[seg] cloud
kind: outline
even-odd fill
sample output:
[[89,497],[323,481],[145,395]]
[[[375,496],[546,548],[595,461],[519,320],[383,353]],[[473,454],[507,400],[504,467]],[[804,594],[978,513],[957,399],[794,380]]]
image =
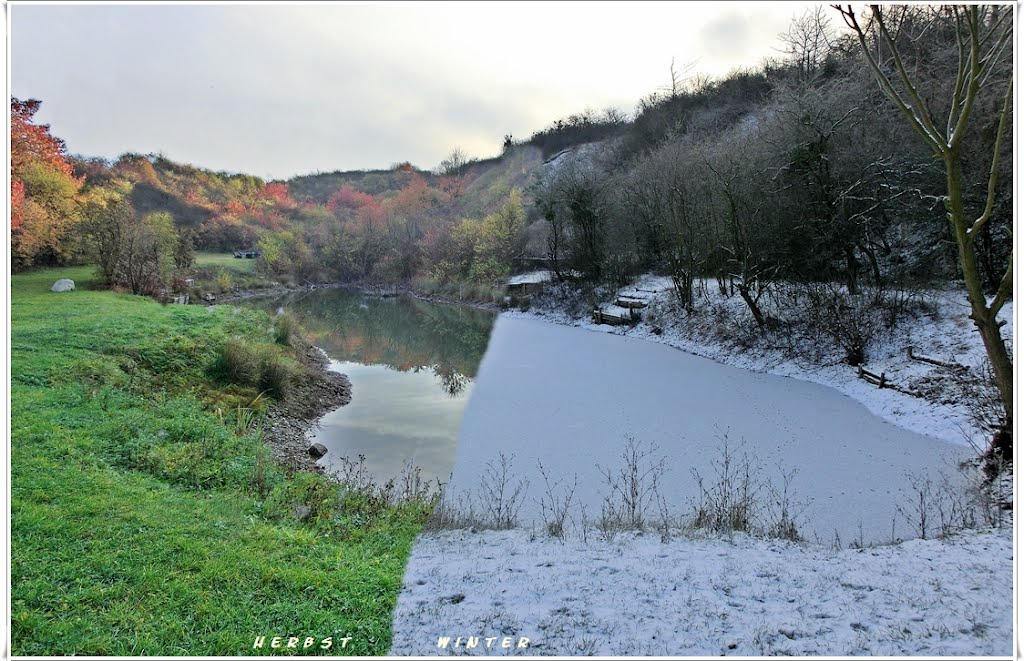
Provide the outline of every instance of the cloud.
[[504,133],[524,138],[555,120],[589,106],[599,110],[611,105],[630,111],[639,97],[666,84],[669,62],[699,60],[698,70],[719,74],[772,53],[769,46],[797,9],[790,5],[635,3],[529,3],[337,5],[18,5],[11,8],[12,94],[44,100],[39,115],[75,152],[112,157],[126,151],[156,151],[200,166],[278,177],[313,171],[386,166],[405,159],[432,168],[457,144],[480,158],[498,153]]

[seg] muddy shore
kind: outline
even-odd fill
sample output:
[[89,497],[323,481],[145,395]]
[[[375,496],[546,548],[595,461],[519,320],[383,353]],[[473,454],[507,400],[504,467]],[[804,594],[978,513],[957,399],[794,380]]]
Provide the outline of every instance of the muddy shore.
[[291,343],[302,369],[294,381],[292,391],[285,400],[274,402],[267,411],[263,428],[265,441],[270,448],[274,457],[290,470],[302,470],[322,472],[315,459],[309,455],[310,433],[324,415],[351,402],[352,388],[347,376],[329,369],[329,360],[323,351],[299,337],[293,337]]

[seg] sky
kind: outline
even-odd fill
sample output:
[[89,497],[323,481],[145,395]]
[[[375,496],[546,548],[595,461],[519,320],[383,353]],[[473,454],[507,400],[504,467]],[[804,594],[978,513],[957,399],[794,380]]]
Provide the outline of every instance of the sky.
[[432,169],[456,147],[472,157],[496,156],[506,133],[520,141],[569,113],[615,107],[631,115],[639,98],[668,85],[670,66],[716,76],[778,56],[778,37],[808,6],[801,3],[771,2],[488,3],[221,5],[67,5],[9,3],[11,96],[43,100],[36,118],[65,140],[71,153],[111,158],[125,152],[156,153],[201,167],[282,179],[318,171],[383,168],[404,161]]

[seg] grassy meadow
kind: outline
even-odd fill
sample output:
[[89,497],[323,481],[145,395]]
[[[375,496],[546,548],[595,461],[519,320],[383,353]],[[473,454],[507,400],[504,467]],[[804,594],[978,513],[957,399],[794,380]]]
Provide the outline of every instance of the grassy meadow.
[[[288,365],[293,362],[265,313],[231,307],[163,306],[146,298],[95,290],[91,266],[37,271],[11,277],[11,509],[12,653],[18,655],[236,655],[277,653],[382,654],[389,649],[391,618],[406,558],[425,513],[422,507],[393,507],[367,501],[311,474],[289,476],[275,466],[259,434],[258,419],[267,399],[249,385],[226,382],[219,368],[222,347],[233,337]],[[313,637],[317,643],[308,649],[270,650],[273,636]],[[59,294],[48,289],[60,276],[75,279],[77,291]],[[294,511],[300,504],[311,508],[312,516],[300,523]],[[266,636],[265,648],[252,649],[258,636]],[[320,650],[322,640],[331,637],[332,649]]]

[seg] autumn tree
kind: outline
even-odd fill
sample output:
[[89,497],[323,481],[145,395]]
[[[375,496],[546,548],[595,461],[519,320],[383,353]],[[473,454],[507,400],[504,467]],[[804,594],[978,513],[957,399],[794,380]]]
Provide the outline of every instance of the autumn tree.
[[18,175],[24,196],[17,211],[19,224],[16,229],[12,224],[12,256],[16,265],[22,267],[40,263],[58,264],[66,262],[70,258],[71,244],[67,239],[79,217],[79,183],[46,162],[33,160],[21,167]]
[[91,258],[95,260],[100,281],[103,285],[110,286],[116,284],[122,240],[129,226],[135,219],[135,212],[129,201],[123,196],[104,189],[98,189],[87,196],[84,206],[82,228],[89,241]]
[[14,268],[22,268],[35,263],[60,263],[67,260],[69,250],[63,243],[78,218],[77,196],[83,181],[74,175],[73,167],[67,158],[64,142],[51,134],[49,125],[35,124],[34,117],[42,102],[32,99],[24,101],[11,98],[11,203],[12,259]]
[[192,267],[195,257],[194,247],[195,239],[195,231],[190,227],[185,227],[177,230],[175,250],[173,256],[175,268],[179,270],[185,270]]
[[[1008,6],[954,6],[941,9],[933,25],[948,34],[957,58],[949,81],[923,79],[907,62],[909,46],[901,45],[901,30],[908,15],[907,7],[884,8],[872,4],[864,26],[852,6],[833,5],[856,36],[862,55],[883,93],[894,104],[918,136],[946,169],[946,217],[955,243],[974,323],[982,338],[1005,412],[1003,438],[1008,438],[1012,425],[1013,403],[1013,366],[996,316],[1012,295],[1013,283],[1012,252],[994,297],[990,300],[985,294],[974,241],[993,218],[1003,141],[1012,111],[1012,76],[1009,45],[1013,34],[1013,8]],[[986,193],[979,209],[969,209],[966,192],[971,183],[964,176],[965,143],[971,124],[983,111],[982,98],[993,93],[1001,94],[986,184]],[[939,107],[937,96],[945,94],[944,106]],[[1013,446],[1004,441],[1004,454]]]
[[136,295],[154,295],[168,282],[178,256],[180,234],[175,230],[173,217],[167,212],[154,212],[139,216],[125,192],[100,189],[90,192],[84,205],[82,228],[91,245],[91,257],[96,261],[99,279],[108,286],[123,288]]
[[67,157],[65,144],[62,140],[50,134],[50,125],[38,125],[33,122],[34,116],[41,106],[41,101],[33,99],[22,101],[16,98],[11,98],[11,160],[12,172],[16,175],[20,175],[24,167],[33,162],[43,162],[58,170],[70,178],[74,177],[73,168]]
[[140,218],[127,215],[128,223],[122,234],[116,278],[117,283],[137,295],[152,295],[158,293],[160,287],[167,281],[174,264],[174,255],[177,239],[172,216],[165,212],[153,212]]
[[[521,257],[525,247],[525,213],[522,203],[522,197],[519,189],[513,189],[497,211],[487,216],[482,221],[464,221],[459,229],[463,234],[472,227],[472,263],[470,269],[470,277],[475,281],[489,284],[509,274],[516,259]],[[458,239],[460,233],[456,232],[454,237]]]

